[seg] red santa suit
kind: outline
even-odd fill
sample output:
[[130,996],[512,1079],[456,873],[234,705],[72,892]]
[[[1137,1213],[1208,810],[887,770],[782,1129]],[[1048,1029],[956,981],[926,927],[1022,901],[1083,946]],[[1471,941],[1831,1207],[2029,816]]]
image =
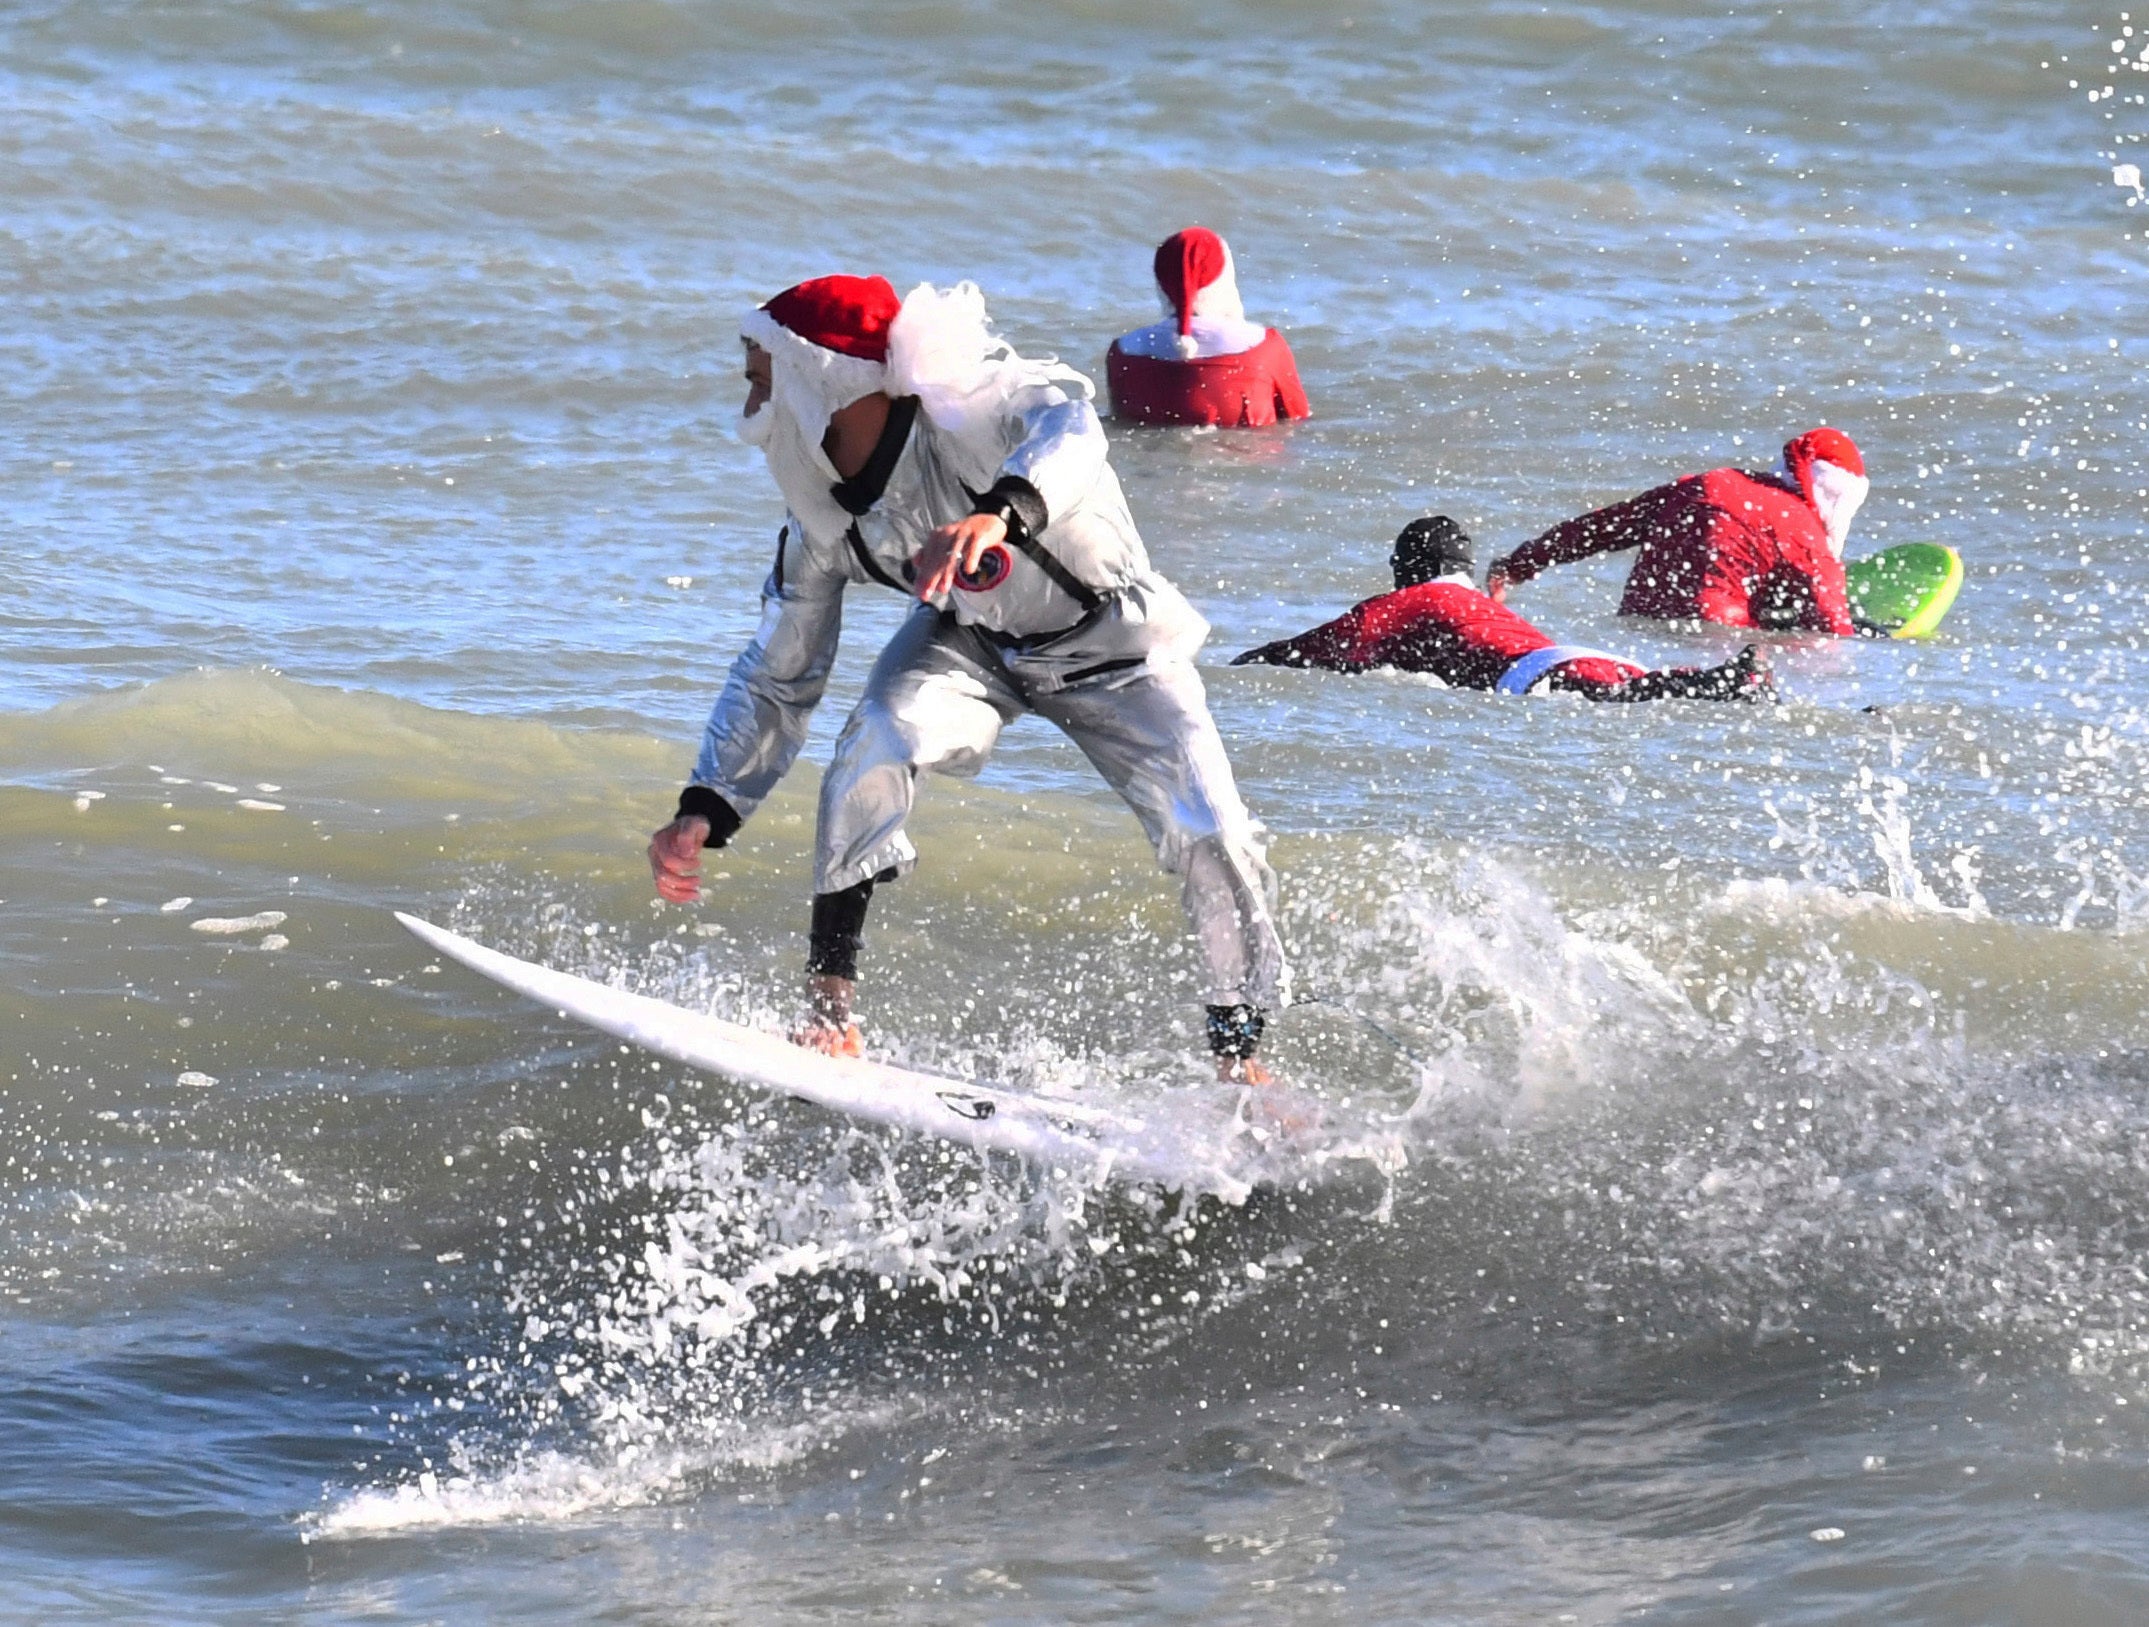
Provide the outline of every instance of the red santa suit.
[[1689,476],[1565,523],[1535,538],[1493,567],[1511,583],[1527,581],[1551,565],[1639,547],[1619,609],[1622,614],[1670,619],[1700,619],[1736,627],[1812,630],[1850,636],[1858,631],[1849,605],[1841,552],[1851,519],[1868,490],[1862,457],[1847,435],[1823,427],[1794,439],[1783,448],[1787,474],[1721,469]]
[[1599,652],[1559,645],[1537,627],[1459,578],[1446,577],[1377,596],[1304,633],[1245,652],[1233,664],[1259,663],[1358,672],[1386,667],[1432,674],[1451,687],[1521,693],[1537,687],[1580,692],[1594,699],[1610,699],[1621,686],[1648,673],[1641,665]]
[[1166,320],[1121,336],[1107,352],[1107,380],[1115,417],[1142,424],[1260,427],[1311,413],[1289,346],[1278,331],[1246,320],[1228,245],[1216,233],[1194,226],[1167,239],[1156,252],[1154,270],[1168,313]]

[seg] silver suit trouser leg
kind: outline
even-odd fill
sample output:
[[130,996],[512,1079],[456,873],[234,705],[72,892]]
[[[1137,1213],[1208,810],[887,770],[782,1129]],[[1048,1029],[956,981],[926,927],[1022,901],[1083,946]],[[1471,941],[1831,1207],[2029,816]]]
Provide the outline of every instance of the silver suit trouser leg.
[[1033,709],[1063,730],[1135,812],[1166,870],[1182,877],[1182,905],[1205,958],[1207,1004],[1276,1007],[1288,999],[1288,973],[1272,914],[1276,885],[1265,859],[1263,833],[1245,809],[1192,662],[1165,659],[1075,687],[1028,695],[989,642],[923,606],[912,613],[878,659],[838,741],[820,793],[815,891],[835,892],[891,870],[907,874],[917,857],[904,831],[920,770],[973,776],[987,760],[1005,723]]
[[1276,887],[1265,857],[1264,836],[1240,798],[1197,671],[1190,661],[1157,660],[1123,674],[1032,698],[1033,707],[1065,732],[1136,813],[1167,871],[1183,877],[1183,907],[1207,963],[1207,1004],[1276,1007],[1288,999],[1288,972],[1272,913]]
[[1026,708],[991,645],[928,607],[914,609],[876,661],[862,695],[842,729],[821,787],[818,817],[815,892],[835,892],[891,870],[903,875],[915,866],[916,854],[903,829],[913,804],[915,776],[921,771],[973,776],[989,757],[1002,727]]

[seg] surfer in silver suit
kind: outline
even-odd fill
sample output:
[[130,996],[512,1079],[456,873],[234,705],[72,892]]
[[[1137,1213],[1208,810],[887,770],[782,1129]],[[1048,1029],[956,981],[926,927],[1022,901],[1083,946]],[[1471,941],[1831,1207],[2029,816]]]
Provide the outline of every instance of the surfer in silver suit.
[[700,851],[725,844],[794,763],[835,659],[845,589],[868,582],[919,601],[880,656],[836,744],[820,796],[806,1018],[793,1038],[820,1051],[860,1053],[852,1007],[861,930],[874,887],[910,871],[917,855],[905,832],[918,771],[976,774],[1008,721],[1032,711],[1060,726],[1136,813],[1166,869],[1182,878],[1183,903],[1206,960],[1208,1037],[1220,1078],[1267,1083],[1257,1052],[1266,1011],[1288,996],[1263,831],[1244,808],[1193,663],[1208,624],[1151,565],[1111,465],[1088,379],[1061,364],[1023,359],[992,334],[976,287],[919,287],[903,299],[881,278],[824,277],[788,289],[743,319],[749,389],[739,432],[764,452],[789,508],[763,595],[763,623],[734,665],[709,718],[699,758],[674,818],[648,847],[659,895],[677,902],[698,898]]

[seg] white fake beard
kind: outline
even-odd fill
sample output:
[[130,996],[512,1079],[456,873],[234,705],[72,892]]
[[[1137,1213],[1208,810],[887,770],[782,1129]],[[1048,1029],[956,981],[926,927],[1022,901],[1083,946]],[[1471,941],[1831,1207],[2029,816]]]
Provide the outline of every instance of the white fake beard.
[[815,535],[842,537],[851,519],[832,498],[831,487],[839,478],[816,441],[809,440],[792,414],[772,400],[752,415],[741,414],[734,426],[742,442],[760,449],[791,513]]
[[1870,490],[1870,480],[1825,461],[1817,461],[1811,465],[1809,477],[1814,505],[1823,520],[1832,554],[1841,559],[1852,522]]
[[773,433],[775,415],[771,403],[764,401],[759,409],[751,413],[742,411],[734,422],[734,433],[741,443],[751,448],[765,449]]

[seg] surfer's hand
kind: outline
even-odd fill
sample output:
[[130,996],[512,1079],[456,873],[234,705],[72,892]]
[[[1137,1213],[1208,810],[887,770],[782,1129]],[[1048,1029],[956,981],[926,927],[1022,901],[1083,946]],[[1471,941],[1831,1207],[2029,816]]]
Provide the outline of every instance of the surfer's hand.
[[700,895],[700,865],[703,846],[711,828],[710,819],[700,815],[683,815],[653,834],[647,852],[658,894],[667,901],[678,903],[696,902]]
[[1486,595],[1496,603],[1504,604],[1509,587],[1509,581],[1505,568],[1505,559],[1494,561],[1488,570],[1485,591]]
[[919,600],[928,602],[946,594],[953,586],[958,572],[975,576],[985,549],[1004,540],[1008,532],[1005,520],[996,514],[973,514],[959,521],[938,527],[928,538],[915,560],[914,590]]

